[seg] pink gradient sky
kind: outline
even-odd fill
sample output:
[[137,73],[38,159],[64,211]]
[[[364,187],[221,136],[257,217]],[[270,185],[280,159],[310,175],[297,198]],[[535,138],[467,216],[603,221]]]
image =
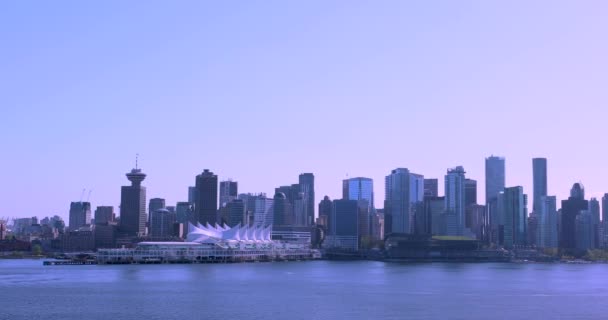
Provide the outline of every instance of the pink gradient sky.
[[493,154],[507,157],[507,186],[520,185],[531,195],[532,157],[548,157],[550,194],[565,198],[574,182],[582,181],[589,196],[601,197],[608,189],[607,150],[608,84],[608,2],[602,1],[289,1],[232,2],[188,1],[151,1],[57,2],[7,1],[0,3],[0,88],[0,142],[3,150],[0,171],[0,217],[18,217],[60,215],[67,219],[70,201],[77,201],[83,188],[92,189],[92,206],[120,204],[120,186],[128,183],[124,174],[133,167],[135,153],[140,153],[149,197],[165,197],[170,205],[187,199],[187,188],[204,168],[239,182],[239,192],[273,192],[275,186],[296,182],[299,172],[315,173],[317,202],[326,194],[333,198],[341,195],[341,180],[347,175],[373,177],[378,208],[384,197],[383,177],[398,166],[429,177],[442,179],[447,168],[463,164],[469,177],[479,181],[479,199],[484,199],[484,158]]

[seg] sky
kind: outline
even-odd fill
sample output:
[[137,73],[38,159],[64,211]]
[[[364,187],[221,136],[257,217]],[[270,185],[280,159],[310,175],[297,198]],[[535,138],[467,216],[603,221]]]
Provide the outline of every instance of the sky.
[[119,213],[120,187],[129,183],[124,175],[134,167],[136,153],[146,175],[147,198],[162,197],[170,204],[187,199],[187,189],[204,169],[211,169],[221,180],[230,178],[239,182],[239,192],[265,192],[271,197],[276,186],[296,183],[300,172],[314,172],[317,203],[324,196],[341,197],[341,179],[362,176],[374,179],[377,208],[384,198],[384,177],[394,168],[405,167],[428,178],[443,178],[448,168],[464,165],[467,177],[478,180],[478,199],[484,199],[484,159],[491,155],[506,156],[507,186],[523,185],[525,193],[532,193],[532,157],[548,157],[549,194],[564,200],[574,182],[583,182],[588,197],[601,197],[608,189],[607,152],[608,84],[608,1],[101,1],[0,1],[0,167],[0,218],[60,215],[67,221],[70,201],[79,201],[83,189],[91,190],[91,205],[113,205]]

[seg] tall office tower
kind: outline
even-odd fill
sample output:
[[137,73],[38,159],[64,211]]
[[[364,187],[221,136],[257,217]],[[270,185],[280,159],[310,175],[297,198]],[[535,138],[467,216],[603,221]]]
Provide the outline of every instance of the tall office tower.
[[557,239],[558,233],[558,221],[556,205],[556,196],[543,196],[540,200],[540,206],[536,214],[538,222],[538,230],[537,234],[536,245],[541,248],[558,248],[558,243]]
[[447,234],[453,236],[459,236],[464,234],[465,224],[465,172],[463,166],[457,166],[456,168],[448,169],[445,179],[445,201],[447,225]]
[[533,212],[536,213],[540,211],[541,197],[547,196],[547,158],[532,158],[533,164]]
[[75,230],[91,223],[91,204],[88,202],[84,202],[80,201],[78,202],[71,202],[70,206],[69,219],[69,230]]
[[95,224],[99,225],[104,224],[115,221],[115,217],[114,210],[113,206],[98,206],[95,211]]
[[374,206],[373,180],[369,178],[357,177],[343,180],[343,200],[366,200],[370,206],[370,211],[373,210]]
[[218,198],[218,177],[209,170],[205,168],[202,174],[196,176],[195,211],[198,221],[203,225],[207,224],[213,225],[217,222]]
[[260,227],[266,227],[273,224],[273,218],[274,210],[273,208],[274,200],[269,198],[264,197],[260,197],[255,199],[255,209],[253,213],[254,225]]
[[137,167],[126,174],[128,180],[131,181],[131,186],[121,186],[120,229],[122,233],[128,236],[141,236],[145,235],[147,218],[146,211],[146,188],[140,185],[147,176]]
[[191,186],[189,187],[188,188],[188,202],[192,204],[195,204],[196,202],[196,187]]
[[163,238],[172,237],[174,234],[174,228],[173,226],[176,220],[175,213],[172,212],[164,208],[160,208],[152,212],[150,218],[150,236],[158,238]]
[[592,215],[589,210],[581,210],[579,214],[575,217],[575,248],[579,250],[587,250],[595,248],[595,237],[596,239],[594,224]]
[[239,224],[243,225],[245,220],[245,207],[244,200],[236,199],[231,201],[226,204],[225,209],[226,215],[224,221],[228,226],[233,227]]
[[375,210],[374,203],[373,180],[369,178],[357,177],[344,180],[343,183],[343,199],[348,200],[354,200],[358,201],[360,211],[359,224],[359,235],[362,237],[371,235],[372,218]]
[[485,159],[485,171],[486,193],[486,206],[490,201],[491,199],[496,198],[498,194],[504,190],[505,186],[505,158],[501,157],[490,156],[490,157]]
[[166,206],[165,199],[159,198],[154,198],[150,199],[148,207],[148,214],[151,216],[153,212],[154,212],[157,210],[166,208]]
[[238,183],[235,181],[228,180],[226,181],[221,181],[220,184],[220,192],[219,190],[220,196],[219,194],[220,200],[220,207],[224,207],[228,203],[232,201],[233,200],[237,199],[238,193]]
[[499,207],[499,211],[502,216],[503,228],[503,239],[502,244],[507,248],[511,248],[518,245],[526,245],[526,236],[527,222],[524,196],[522,187],[521,186],[505,188],[502,198],[499,194],[499,200],[504,201]]
[[501,157],[491,156],[485,159],[485,191],[487,216],[489,217],[489,238],[492,243],[499,243],[503,236],[502,233],[502,223],[499,222],[500,217],[498,211],[499,201],[497,200],[499,193],[503,192],[505,187],[505,158]]
[[426,216],[429,221],[430,225],[430,233],[433,235],[447,235],[446,224],[444,217],[445,209],[445,197],[434,197],[428,196],[424,198],[424,209]]
[[359,247],[359,232],[358,234],[359,225],[358,218],[359,206],[356,200],[334,200],[331,217],[332,225],[326,240],[326,246],[330,248],[339,248],[345,250],[357,251]]
[[601,231],[600,246],[604,248],[608,246],[608,193],[602,197],[602,221],[601,226],[602,224]]
[[433,197],[438,197],[438,179],[424,179],[424,196]]
[[477,181],[472,179],[465,179],[464,188],[465,186],[465,207],[471,205],[477,204]]
[[576,217],[584,210],[588,210],[589,206],[588,201],[584,199],[584,187],[579,183],[575,183],[572,188],[568,200],[562,200],[561,213],[560,235],[559,239],[561,248],[568,249],[576,249]]
[[275,194],[273,198],[274,202],[273,213],[273,226],[287,226],[294,225],[295,218],[293,214],[293,210],[291,204],[284,193],[279,192]]
[[600,205],[599,201],[595,198],[591,198],[589,201],[589,208],[588,210],[591,216],[592,226],[594,230],[594,248],[598,248],[600,245],[600,223],[601,225],[600,216]]
[[299,175],[299,180],[300,190],[303,194],[303,198],[305,205],[305,214],[306,218],[305,225],[309,226],[314,224],[315,216],[315,200],[314,175],[311,173],[304,173]]
[[410,177],[411,175],[408,169],[404,168],[398,168],[393,170],[392,170],[390,175],[386,176],[385,181],[385,224],[388,215],[389,228],[385,230],[385,236],[391,233],[410,233],[410,217],[411,209],[410,194]]
[[325,224],[326,230],[330,230],[330,222],[331,214],[333,206],[332,202],[328,196],[325,196],[323,200],[319,203],[318,210],[320,221],[325,221]]

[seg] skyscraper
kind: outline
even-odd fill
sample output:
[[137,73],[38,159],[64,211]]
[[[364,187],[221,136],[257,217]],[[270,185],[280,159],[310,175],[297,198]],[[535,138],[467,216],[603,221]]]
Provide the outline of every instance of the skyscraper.
[[601,233],[600,246],[605,247],[607,246],[608,242],[608,193],[602,197],[602,224]]
[[433,235],[447,235],[446,222],[444,218],[445,208],[445,197],[437,197],[427,196],[424,200],[425,214],[430,223],[430,233]]
[[162,209],[166,207],[165,199],[159,198],[154,198],[150,199],[148,207],[148,214],[150,215],[157,210]]
[[110,222],[115,222],[114,209],[112,206],[98,206],[95,211],[95,224],[106,224]]
[[464,234],[465,222],[465,172],[463,166],[458,166],[452,169],[448,169],[445,179],[445,203],[447,223],[447,234],[455,236]]
[[120,231],[127,236],[141,236],[145,235],[147,218],[146,211],[146,188],[140,185],[147,176],[137,167],[126,174],[129,181],[131,181],[131,186],[122,186],[121,191],[120,220]]
[[558,221],[556,205],[556,196],[543,196],[540,200],[540,207],[536,214],[538,221],[538,229],[537,246],[544,248],[558,248]]
[[191,186],[189,187],[188,188],[188,202],[192,204],[196,203],[196,187],[192,186]]
[[541,199],[543,196],[547,196],[547,158],[534,158],[533,161],[533,212],[536,213],[540,212]]
[[501,157],[491,156],[485,159],[485,168],[486,190],[486,205],[492,201],[489,200],[496,198],[499,193],[504,190],[505,186],[505,158]]
[[[410,173],[408,169],[404,168],[398,168],[393,170],[392,170],[390,175],[386,176],[385,181],[385,225],[387,229],[385,232],[385,236],[391,233],[410,233],[410,214],[411,210],[410,199]],[[386,225],[387,219],[389,223]]]
[[593,232],[593,248],[598,248],[600,245],[600,204],[597,199],[592,197],[589,201],[589,205],[588,209],[591,219],[592,226]]
[[245,209],[245,205],[243,200],[238,199],[234,199],[226,204],[225,208],[226,216],[224,220],[228,226],[233,227],[239,224],[244,224]]
[[329,230],[331,222],[330,221],[333,206],[332,202],[328,196],[325,196],[323,200],[319,203],[319,208],[318,212],[320,220],[321,221],[325,221],[326,225],[325,226],[327,230]]
[[226,181],[221,181],[220,184],[220,196],[219,194],[220,200],[220,207],[224,207],[228,203],[235,199],[237,199],[238,193],[238,183],[235,181],[228,180]]
[[503,245],[507,248],[511,248],[515,245],[525,245],[527,240],[526,236],[527,222],[525,203],[523,188],[519,186],[513,187],[505,188],[503,198],[502,196],[503,203],[501,206],[500,212],[502,216],[503,228]]
[[370,213],[374,206],[374,199],[373,184],[373,180],[369,178],[357,177],[343,180],[343,199],[348,200],[366,200],[370,207]]
[[485,195],[487,215],[489,219],[489,238],[492,243],[501,243],[503,237],[502,230],[503,223],[500,221],[501,217],[498,211],[501,201],[498,200],[499,194],[504,191],[505,185],[505,158],[501,157],[491,156],[485,159]]
[[595,231],[592,214],[589,210],[581,210],[579,214],[575,217],[575,245],[576,249],[581,250],[587,250],[595,248]]
[[291,204],[284,193],[278,192],[273,197],[274,202],[273,213],[273,226],[286,226],[294,224],[294,219],[293,212]]
[[465,179],[465,206],[467,206],[477,204],[477,181],[472,179]]
[[575,183],[572,188],[568,199],[562,201],[561,212],[562,210],[559,243],[560,241],[560,247],[566,249],[572,249],[576,248],[576,217],[584,210],[588,210],[589,205],[587,200],[584,199],[584,187],[579,183]]
[[211,225],[215,224],[217,222],[218,198],[218,177],[206,168],[202,173],[196,176],[195,209],[196,216],[199,222],[204,225],[207,223]]
[[332,220],[331,228],[328,236],[326,240],[326,245],[331,248],[338,248],[348,250],[357,251],[359,247],[359,225],[358,218],[359,206],[357,201],[353,200],[334,200],[333,204],[331,222]]
[[255,199],[255,209],[253,213],[254,217],[254,225],[260,227],[266,227],[273,224],[274,212],[273,203],[274,205],[274,200],[269,198],[263,197],[259,197]]
[[434,197],[438,197],[438,179],[424,179],[424,196]]
[[303,194],[303,198],[305,205],[305,214],[306,218],[305,225],[309,226],[314,223],[315,215],[315,199],[314,176],[312,173],[303,173],[299,175],[299,180],[300,190]]
[[170,237],[174,235],[174,230],[173,225],[176,219],[176,215],[165,208],[159,208],[152,212],[150,218],[150,234],[152,237],[163,238]]
[[70,206],[69,219],[69,230],[75,230],[91,223],[91,204],[88,202],[84,202],[80,201],[78,202],[71,202]]

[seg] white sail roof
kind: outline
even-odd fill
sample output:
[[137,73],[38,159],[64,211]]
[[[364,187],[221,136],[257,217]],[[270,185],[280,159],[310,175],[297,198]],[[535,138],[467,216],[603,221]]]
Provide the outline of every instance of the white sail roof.
[[271,242],[271,234],[272,226],[242,226],[239,224],[233,228],[226,225],[221,226],[216,224],[210,226],[207,222],[204,226],[199,223],[196,225],[189,223],[189,232],[186,240],[190,242],[206,243],[229,242],[247,242],[266,243]]

